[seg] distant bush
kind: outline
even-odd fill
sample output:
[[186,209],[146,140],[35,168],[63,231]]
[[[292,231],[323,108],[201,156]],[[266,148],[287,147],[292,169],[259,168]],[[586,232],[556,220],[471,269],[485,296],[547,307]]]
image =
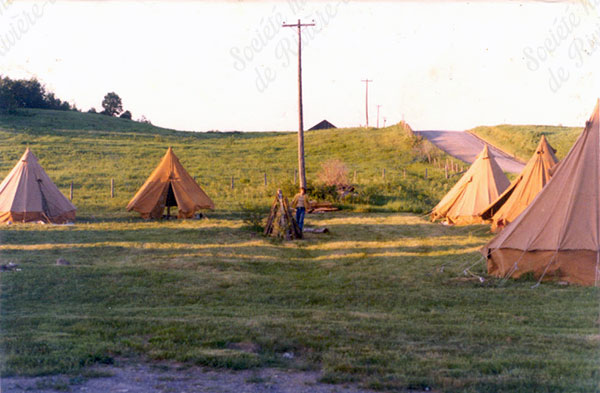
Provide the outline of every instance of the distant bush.
[[348,168],[341,160],[335,159],[329,159],[321,164],[321,169],[317,176],[318,181],[323,184],[327,186],[341,187],[345,187],[349,185],[348,176]]
[[130,111],[128,110],[126,110],[119,116],[120,118],[127,119],[131,120],[132,119],[132,115]]
[[338,189],[335,185],[329,185],[318,183],[317,184],[310,186],[308,192],[311,200],[319,200],[335,202],[339,200],[339,196]]
[[146,124],[152,124],[150,120],[148,119],[143,115],[137,120],[135,121]]

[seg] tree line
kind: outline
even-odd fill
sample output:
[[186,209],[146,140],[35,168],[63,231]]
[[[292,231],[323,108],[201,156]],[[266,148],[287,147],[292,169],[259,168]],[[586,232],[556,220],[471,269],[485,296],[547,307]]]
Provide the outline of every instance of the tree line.
[[75,106],[56,97],[53,92],[48,91],[36,78],[25,80],[14,80],[8,77],[4,77],[0,75],[0,109],[6,111],[10,112],[20,108],[54,109],[55,110],[78,110]]
[[[63,110],[66,111],[81,111],[73,104],[62,100],[57,97],[35,78],[27,79],[12,79],[9,77],[0,75],[0,111],[12,113],[22,108]],[[128,110],[124,110],[121,98],[114,92],[109,92],[104,97],[102,104],[103,111],[97,112],[95,108],[91,108],[87,113],[97,113],[110,116],[128,119],[132,119],[132,113]],[[141,121],[150,123],[144,117]]]

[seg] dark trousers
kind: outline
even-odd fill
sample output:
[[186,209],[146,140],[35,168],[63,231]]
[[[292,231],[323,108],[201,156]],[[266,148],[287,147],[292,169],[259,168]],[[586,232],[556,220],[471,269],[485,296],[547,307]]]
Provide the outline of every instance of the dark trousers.
[[296,220],[298,224],[299,228],[301,232],[303,231],[303,227],[305,214],[305,208],[303,207],[298,207],[296,210]]

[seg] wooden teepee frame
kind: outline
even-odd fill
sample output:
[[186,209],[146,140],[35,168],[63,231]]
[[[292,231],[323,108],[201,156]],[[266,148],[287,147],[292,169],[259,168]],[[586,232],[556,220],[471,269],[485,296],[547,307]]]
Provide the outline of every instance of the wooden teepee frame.
[[291,211],[287,198],[284,197],[281,190],[279,190],[271,207],[270,212],[264,232],[265,235],[281,237],[287,240],[300,239],[302,238],[302,233]]

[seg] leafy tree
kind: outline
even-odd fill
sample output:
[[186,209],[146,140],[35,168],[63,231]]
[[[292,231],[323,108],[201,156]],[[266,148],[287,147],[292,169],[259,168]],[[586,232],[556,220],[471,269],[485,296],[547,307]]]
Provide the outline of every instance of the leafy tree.
[[105,110],[101,113],[111,116],[117,116],[123,112],[122,101],[120,97],[114,92],[108,92],[105,96],[102,102],[102,106]]
[[0,76],[0,110],[11,112],[13,111],[18,107],[18,103],[12,91],[12,87],[13,81],[8,78],[4,78]]
[[93,107],[91,107],[88,111],[88,113],[97,113],[96,109]]
[[128,110],[125,111],[118,117],[131,120],[132,119],[132,115],[130,111]]
[[4,77],[0,76],[0,110],[4,110],[13,111],[19,108],[33,108],[46,109],[67,110],[76,109],[75,106],[71,106],[68,102],[60,100],[51,92],[47,91],[45,87],[35,78],[27,80],[13,80],[8,77]]

